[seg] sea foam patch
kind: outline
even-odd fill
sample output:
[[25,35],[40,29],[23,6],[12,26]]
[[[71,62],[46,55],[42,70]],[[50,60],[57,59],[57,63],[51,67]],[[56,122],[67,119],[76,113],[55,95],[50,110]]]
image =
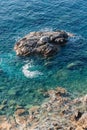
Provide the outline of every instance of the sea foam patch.
[[34,67],[30,64],[29,63],[25,64],[22,68],[22,71],[25,77],[30,78],[35,78],[41,75],[43,75],[43,73],[37,70],[31,70],[32,67]]

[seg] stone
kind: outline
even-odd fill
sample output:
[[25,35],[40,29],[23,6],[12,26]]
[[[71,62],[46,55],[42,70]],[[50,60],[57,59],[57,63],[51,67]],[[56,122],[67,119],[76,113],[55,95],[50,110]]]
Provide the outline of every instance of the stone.
[[69,37],[74,37],[75,35],[71,33],[67,32],[69,33],[67,33]]
[[16,107],[16,111],[18,109],[22,109],[24,107],[22,106],[17,104]]
[[10,107],[12,105],[16,105],[16,101],[14,100],[10,100],[9,103]]
[[50,32],[31,32],[31,33],[27,35],[15,44],[14,49],[15,50],[17,55],[22,56],[28,56],[36,54],[40,54],[46,57],[48,57],[52,55],[53,55],[59,51],[57,50],[60,50],[61,45],[65,45],[68,40],[68,33],[67,33],[63,31],[52,31]]
[[38,106],[34,106],[29,109],[29,114],[32,115],[33,113],[37,113],[38,112],[40,107]]
[[60,95],[68,93],[67,92],[67,90],[61,87],[57,87],[56,90],[57,95],[59,92]]
[[42,45],[42,44],[49,43],[50,39],[50,38],[46,36],[42,36],[39,41],[39,44]]
[[11,129],[11,125],[12,124],[8,123],[8,121],[3,122],[0,126],[0,130],[10,130]]
[[16,122],[14,117],[12,116],[9,117],[9,122],[11,125],[11,129],[14,130],[15,129],[16,130],[18,124]]
[[84,105],[87,105],[87,95],[83,96],[85,97],[80,98]]
[[70,126],[68,129],[69,130],[74,130],[76,129]]
[[79,61],[74,61],[76,62],[73,62],[67,65],[67,69],[74,70],[72,69],[77,69],[82,66],[83,66],[83,62]]
[[0,115],[0,123],[5,122],[7,119],[6,115]]
[[16,95],[18,92],[18,90],[13,89],[9,89],[11,90],[8,90],[8,94],[12,96]]
[[77,124],[82,127],[82,128],[87,129],[87,112],[83,114],[79,120]]
[[17,116],[15,118],[17,125],[18,123],[21,127],[22,125],[22,128],[26,126],[27,124],[27,122],[26,117],[22,116],[23,117]]
[[1,106],[0,104],[0,110],[4,110],[6,106],[2,104]]
[[15,116],[29,115],[27,114],[29,114],[27,110],[26,112],[26,110],[21,108],[22,109],[17,109],[15,112]]
[[55,100],[56,98],[62,96],[62,95],[66,95],[67,92],[64,88],[58,87],[54,90],[50,90],[47,92],[50,97],[51,98]]
[[0,68],[0,74],[4,73],[3,72],[2,68],[1,70]]
[[2,104],[5,105],[7,104],[7,100],[6,99],[2,101]]
[[62,38],[57,38],[56,40],[55,38],[55,43],[61,45],[62,46],[66,44],[67,40],[68,39]]
[[74,119],[77,121],[79,120],[79,117],[80,119],[83,113],[79,111],[78,111],[76,112],[75,113]]
[[0,92],[4,91],[5,87],[6,86],[0,86]]

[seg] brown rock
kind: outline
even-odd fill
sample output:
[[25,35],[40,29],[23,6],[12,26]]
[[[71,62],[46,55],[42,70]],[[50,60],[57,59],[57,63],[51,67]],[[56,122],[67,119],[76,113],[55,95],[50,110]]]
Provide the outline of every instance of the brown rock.
[[9,123],[8,122],[7,120],[3,122],[0,124],[0,130],[10,130],[11,128],[11,124]]
[[79,120],[77,124],[82,127],[82,128],[87,129],[87,112],[83,114]]
[[21,116],[16,116],[15,119],[16,123],[21,126],[24,127],[26,127],[27,123],[27,118],[23,116],[19,117]]
[[15,116],[19,116],[26,115],[27,114],[28,116],[28,111],[27,111],[24,109],[17,109],[15,112]]
[[66,89],[59,87],[56,88],[56,93],[60,95],[65,94],[67,93]]
[[29,114],[33,115],[31,114],[35,113],[38,113],[40,107],[38,106],[34,106],[29,109]]
[[79,111],[76,111],[75,114],[74,119],[77,121],[80,119],[83,113]]
[[51,55],[52,55],[58,51],[60,47],[58,46],[65,45],[66,41],[67,43],[68,38],[68,34],[66,32],[62,31],[55,31],[57,32],[51,31],[53,32],[32,32],[23,38],[15,44],[14,49],[15,50],[17,55],[23,56],[35,54],[40,54],[47,57]]

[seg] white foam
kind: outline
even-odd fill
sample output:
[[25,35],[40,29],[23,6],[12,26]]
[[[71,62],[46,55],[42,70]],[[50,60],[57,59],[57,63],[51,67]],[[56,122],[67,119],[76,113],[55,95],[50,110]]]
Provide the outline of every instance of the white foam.
[[32,65],[28,63],[29,64],[25,64],[22,69],[22,71],[25,77],[30,78],[35,78],[41,75],[43,75],[43,73],[37,70],[33,71],[28,70],[33,67],[32,66]]
[[51,28],[45,27],[47,28],[43,28],[39,31],[46,32],[52,32],[54,30]]

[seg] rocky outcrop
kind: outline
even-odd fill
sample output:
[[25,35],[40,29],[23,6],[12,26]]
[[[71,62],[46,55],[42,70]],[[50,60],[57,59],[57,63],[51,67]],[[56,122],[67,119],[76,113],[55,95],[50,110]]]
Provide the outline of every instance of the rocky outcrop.
[[65,45],[67,41],[69,36],[71,36],[70,34],[63,31],[55,31],[57,32],[51,31],[53,32],[32,32],[27,35],[15,44],[14,49],[15,50],[17,55],[22,56],[26,56],[30,55],[28,56],[35,54],[40,54],[47,57],[54,54],[55,53],[59,51],[57,50],[59,50],[61,46]]
[[21,106],[17,106],[16,111],[15,111],[13,116],[7,117],[3,115],[0,116],[0,130],[21,130],[87,130],[87,95],[84,96],[79,98],[73,99],[71,99],[70,95],[64,88],[58,87],[57,88],[53,90],[53,89],[46,92],[45,93],[49,98],[39,106],[33,106],[30,108],[22,108]]

